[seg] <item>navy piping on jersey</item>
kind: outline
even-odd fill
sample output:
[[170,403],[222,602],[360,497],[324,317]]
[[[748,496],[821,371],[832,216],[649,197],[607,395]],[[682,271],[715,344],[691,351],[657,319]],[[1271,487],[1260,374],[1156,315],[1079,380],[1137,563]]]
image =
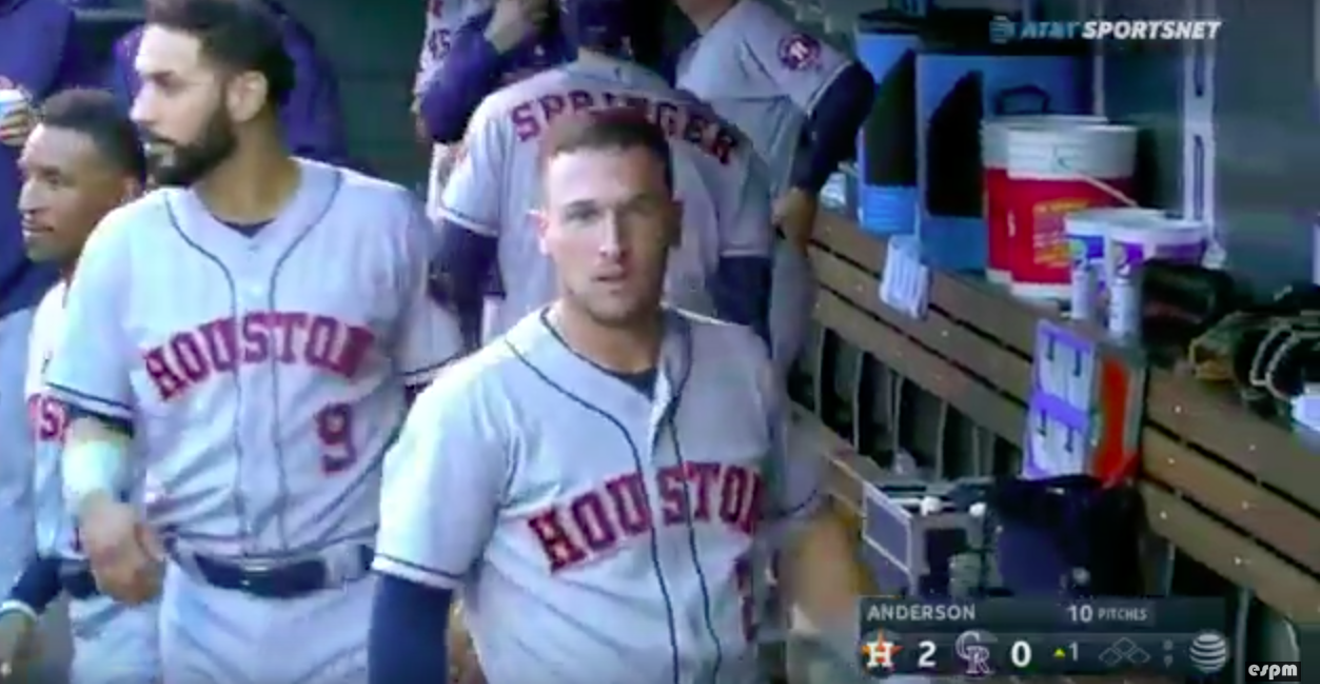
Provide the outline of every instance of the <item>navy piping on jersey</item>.
[[[343,172],[335,168],[333,184],[320,211],[316,212],[273,265],[268,282],[267,311],[276,311],[280,272],[283,267],[316,227],[322,224],[336,201],[344,181]],[[276,528],[282,550],[290,551],[284,511],[288,509],[286,505],[289,498],[288,475],[284,450],[278,437],[281,433],[281,412],[275,409],[272,416],[272,445],[278,477],[278,494],[274,504]],[[280,381],[282,367],[273,353],[267,359],[271,374],[271,407],[281,406]],[[342,488],[340,501],[367,480],[363,478],[359,482]],[[383,452],[375,457],[378,463],[383,457]],[[365,470],[368,475],[374,467]]]
[[438,569],[427,565],[405,560],[391,555],[381,553],[378,551],[375,555],[379,558],[390,562],[437,578],[443,580],[447,583],[462,583],[468,572],[458,573],[454,573]]
[[[164,204],[172,227],[181,241],[212,262],[220,271],[228,285],[230,295],[231,317],[238,319],[238,304],[236,295],[237,287],[232,274],[222,260],[193,240],[184,232],[173,206],[167,194]],[[239,490],[237,479],[241,468],[236,468],[230,497],[240,524],[237,534],[240,538],[245,538],[243,521],[246,521],[246,508],[242,498],[236,494]],[[240,436],[240,411],[234,410],[231,422],[231,441],[240,464],[243,459],[243,449]],[[234,387],[237,404],[240,408],[243,404],[242,384],[237,373],[229,374]]]
[[[507,338],[505,344],[519,361],[548,386],[591,413],[598,415],[617,430],[628,447],[634,462],[635,473],[639,477],[646,478],[638,447],[622,423],[607,411],[576,395],[552,380],[520,352]],[[649,541],[652,564],[665,608],[666,618],[670,641],[673,678],[674,684],[680,684],[680,661],[674,607],[659,559],[659,545],[657,532],[653,523],[650,528]],[[563,340],[555,333],[556,339],[562,344]],[[547,326],[554,334],[554,328]],[[543,314],[542,322],[546,322]],[[565,349],[573,350],[565,345]]]
[[[715,661],[712,669],[711,682],[718,682],[723,659],[722,644],[714,625],[710,594],[704,570],[701,563],[696,537],[692,506],[688,505],[685,509],[688,542],[690,550],[690,556],[700,587],[703,605],[703,617],[709,635],[715,648]],[[688,367],[677,388],[674,399],[665,417],[664,423],[668,430],[673,444],[678,465],[685,473],[687,464],[684,456],[675,419],[689,378],[694,356],[692,338],[690,334],[684,336],[684,350],[688,363]],[[685,499],[690,502],[692,498],[687,477],[682,480]]]
[[60,384],[48,383],[49,387],[55,394],[64,396],[66,403],[79,406],[88,412],[93,414],[110,416],[120,420],[133,415],[131,408],[123,403],[72,389]]

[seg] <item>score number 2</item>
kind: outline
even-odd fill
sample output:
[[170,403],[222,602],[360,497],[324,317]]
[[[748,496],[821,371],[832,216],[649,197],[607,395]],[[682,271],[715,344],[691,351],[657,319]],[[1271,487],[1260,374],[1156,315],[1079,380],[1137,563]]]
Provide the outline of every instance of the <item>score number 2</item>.
[[342,403],[332,403],[323,408],[314,415],[315,430],[322,447],[321,465],[324,475],[333,475],[349,469],[358,459],[358,453],[354,438],[352,406]]
[[923,640],[918,643],[919,653],[917,663],[917,668],[923,670],[931,670],[936,669],[937,665],[935,658],[937,651],[937,646],[932,640]]

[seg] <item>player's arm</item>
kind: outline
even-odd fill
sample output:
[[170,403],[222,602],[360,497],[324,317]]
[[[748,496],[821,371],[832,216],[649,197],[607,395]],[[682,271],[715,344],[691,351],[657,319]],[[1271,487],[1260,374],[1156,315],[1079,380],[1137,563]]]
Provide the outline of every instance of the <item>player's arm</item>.
[[511,468],[501,435],[487,411],[489,399],[474,379],[474,365],[459,363],[422,393],[410,414],[398,441],[385,458],[381,518],[373,569],[384,576],[378,585],[369,632],[370,684],[395,684],[402,681],[435,680],[435,673],[448,671],[445,648],[451,597],[483,557],[500,513]]
[[122,323],[126,318],[125,297],[131,285],[127,278],[132,268],[127,240],[133,218],[130,207],[107,215],[92,234],[79,261],[78,276],[70,281],[65,306],[65,327],[56,343],[47,374],[48,391],[68,406],[71,418],[61,459],[65,498],[71,513],[77,513],[85,501],[98,495],[118,500],[118,494],[130,488],[129,435],[134,414],[130,370],[137,353],[127,342]]
[[731,219],[721,219],[719,229],[719,255],[713,281],[707,285],[718,315],[723,320],[751,327],[764,340],[769,341],[768,318],[772,265],[773,231],[771,227],[770,194],[764,171],[749,155],[748,170],[738,196],[732,197],[726,213]]
[[493,12],[484,12],[467,22],[455,32],[449,53],[443,65],[422,88],[419,100],[419,113],[432,140],[440,144],[452,144],[462,139],[471,116],[485,97],[498,88],[506,68],[506,58],[517,43],[489,30]]
[[804,149],[796,156],[791,178],[792,187],[815,196],[840,165],[854,156],[856,137],[872,108],[877,87],[869,72],[859,63],[850,61],[821,93],[809,111],[808,127]]
[[440,213],[440,227],[431,280],[432,296],[457,315],[464,339],[470,347],[479,346],[485,288],[496,269],[503,194],[512,190],[506,187],[505,156],[511,143],[498,117],[487,114],[483,106],[475,113],[463,143],[463,148],[443,192]]
[[809,118],[804,137],[806,149],[797,155],[791,177],[792,189],[814,198],[837,167],[853,155],[857,133],[872,109],[876,88],[874,80],[862,65],[828,44],[805,32],[799,30],[786,19],[777,16],[759,24],[758,35],[747,36],[747,44],[783,94],[792,100]]
[[765,533],[769,535],[781,552],[780,583],[790,604],[802,609],[817,627],[848,651],[855,647],[856,601],[866,583],[857,568],[854,545],[843,523],[825,503],[824,480],[825,460],[793,438],[791,420],[786,400],[772,370],[767,368],[760,371],[765,375],[764,390],[768,400],[767,418],[773,440],[768,490]]
[[441,369],[463,353],[465,346],[456,315],[437,304],[430,296],[430,256],[434,247],[433,228],[420,203],[405,191],[400,190],[408,209],[404,251],[407,266],[397,287],[405,303],[393,355],[405,386],[413,396],[432,381]]

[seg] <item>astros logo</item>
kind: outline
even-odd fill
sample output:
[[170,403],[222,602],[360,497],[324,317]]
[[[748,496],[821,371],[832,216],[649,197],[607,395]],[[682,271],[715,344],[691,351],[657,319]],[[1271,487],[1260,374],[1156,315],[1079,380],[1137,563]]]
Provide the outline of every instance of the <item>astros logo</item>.
[[861,648],[862,655],[867,658],[866,667],[868,671],[884,668],[891,671],[895,669],[894,657],[903,647],[886,639],[884,633],[880,630],[873,641],[864,642]]
[[817,66],[821,51],[821,44],[813,37],[804,33],[795,33],[783,39],[780,43],[778,49],[778,56],[783,65],[794,71],[800,71]]

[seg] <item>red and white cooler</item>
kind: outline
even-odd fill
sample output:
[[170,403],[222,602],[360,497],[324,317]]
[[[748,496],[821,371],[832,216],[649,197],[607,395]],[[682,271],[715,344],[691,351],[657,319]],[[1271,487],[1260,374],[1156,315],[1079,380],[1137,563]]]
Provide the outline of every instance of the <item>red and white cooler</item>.
[[1006,284],[1011,283],[1011,228],[1009,217],[1007,161],[1007,134],[1011,129],[1028,128],[1047,128],[1105,124],[1108,120],[1102,116],[1072,115],[1047,115],[1021,115],[998,117],[984,121],[981,127],[981,140],[983,167],[984,212],[988,231],[987,277],[991,282]]
[[1010,127],[1005,135],[1006,171],[1005,193],[1009,223],[1008,260],[1011,277],[1011,290],[1017,297],[1068,301],[1071,290],[1070,258],[1064,219],[1069,213],[1092,208],[1123,206],[1133,191],[1138,129],[1132,126],[1105,124],[1046,127]]

